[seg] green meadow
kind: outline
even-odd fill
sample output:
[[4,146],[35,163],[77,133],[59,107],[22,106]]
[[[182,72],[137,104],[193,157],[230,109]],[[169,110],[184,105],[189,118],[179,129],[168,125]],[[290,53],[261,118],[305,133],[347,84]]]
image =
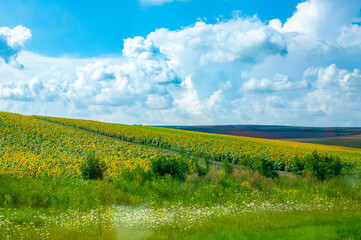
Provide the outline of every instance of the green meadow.
[[[361,239],[361,184],[358,167],[361,156],[360,150],[356,149],[299,143],[265,140],[199,133],[193,133],[167,129],[109,124],[99,122],[26,116],[0,112],[1,141],[0,147],[0,239]],[[246,145],[248,154],[240,156],[233,149],[240,145]],[[275,152],[265,153],[277,149],[284,153],[279,157]],[[208,143],[215,148],[200,147]],[[43,127],[34,131],[34,125]],[[257,154],[262,149],[262,155]]]

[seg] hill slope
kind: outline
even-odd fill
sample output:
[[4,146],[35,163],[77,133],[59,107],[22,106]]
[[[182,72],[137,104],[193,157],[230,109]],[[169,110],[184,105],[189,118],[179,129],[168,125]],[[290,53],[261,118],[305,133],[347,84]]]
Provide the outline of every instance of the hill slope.
[[[360,174],[361,149],[245,137],[223,135],[162,128],[113,124],[87,120],[32,116],[0,112],[0,239],[117,239],[121,237],[127,239],[212,239],[287,239],[302,235],[301,239],[358,239],[360,232],[359,224],[361,217],[361,187]],[[90,179],[82,173],[93,170],[95,163],[101,163],[102,178]],[[299,168],[303,163],[304,171]]]
[[250,137],[271,139],[275,139],[299,142],[316,143],[340,146],[361,148],[361,128],[353,127],[304,127],[282,126],[254,125],[208,125],[210,126],[205,125],[201,126],[165,126],[163,127],[192,131],[211,133]]
[[361,149],[333,146],[285,141],[225,135],[195,132],[166,128],[139,126],[133,126],[105,123],[96,121],[73,119],[46,117],[42,117],[44,119],[69,126],[71,126],[117,138],[127,141],[169,149],[184,154],[188,154],[216,161],[222,161],[224,158],[233,163],[239,163],[245,159],[265,158],[278,164],[281,169],[287,169],[296,157],[302,158],[316,150],[322,153],[330,154],[341,158],[342,161],[358,165],[361,160]]

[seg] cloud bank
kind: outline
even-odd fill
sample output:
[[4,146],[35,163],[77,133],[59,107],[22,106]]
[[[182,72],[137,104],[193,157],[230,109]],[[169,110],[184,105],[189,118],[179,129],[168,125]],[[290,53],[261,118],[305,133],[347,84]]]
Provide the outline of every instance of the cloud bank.
[[71,117],[83,117],[120,123],[165,124],[273,124],[323,126],[359,126],[361,114],[361,74],[361,53],[360,2],[351,0],[345,2],[336,0],[308,0],[297,5],[294,15],[283,23],[278,19],[262,20],[256,17],[238,17],[212,24],[201,21],[179,30],[158,29],[144,37],[125,38],[122,56],[118,58],[73,59],[65,58],[48,58],[28,52],[21,51],[25,41],[31,37],[30,30],[20,26],[13,29],[3,28],[0,32],[0,56],[6,64],[18,60],[26,64],[27,69],[20,71],[3,64],[0,68],[0,110]]

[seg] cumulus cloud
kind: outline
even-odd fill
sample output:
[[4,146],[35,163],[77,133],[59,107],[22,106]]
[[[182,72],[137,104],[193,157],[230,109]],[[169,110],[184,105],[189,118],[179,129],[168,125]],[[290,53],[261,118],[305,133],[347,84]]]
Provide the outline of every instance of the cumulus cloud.
[[[76,73],[77,79],[70,86],[66,96],[75,104],[79,106],[86,106],[90,104],[103,105],[118,105],[131,104],[137,101],[146,102],[150,106],[155,106],[153,100],[155,99],[154,94],[167,94],[167,89],[168,85],[177,84],[179,81],[172,69],[170,69],[166,61],[165,57],[154,52],[153,45],[147,40],[141,37],[137,37],[133,39],[125,39],[123,54],[127,58],[125,62],[117,65],[109,64],[99,61],[77,69]],[[147,97],[146,94],[153,94],[153,97]],[[162,98],[164,102],[163,105],[167,106],[170,104],[165,104],[166,100]],[[163,104],[158,104],[158,109]]]
[[282,28],[282,32],[292,32],[304,34],[317,39],[334,43],[341,31],[341,28],[347,23],[351,23],[359,14],[361,5],[360,1],[356,0],[308,0],[297,5],[295,13],[284,24]]
[[[214,111],[221,111],[221,104],[224,99],[224,94],[233,84],[229,81],[221,81],[218,86],[210,86],[210,95],[199,93],[190,76],[185,76],[188,61],[192,61],[207,68],[211,65],[220,63],[231,64],[238,62],[236,66],[241,66],[246,63],[252,65],[270,55],[277,54],[284,54],[286,50],[286,45],[282,36],[256,18],[243,19],[239,18],[215,24],[196,23],[195,25],[179,31],[170,31],[163,29],[150,34],[147,38],[139,37],[124,39],[123,60],[120,64],[109,63],[99,60],[76,69],[76,78],[61,86],[44,84],[45,88],[58,89],[59,95],[52,95],[47,92],[48,99],[62,99],[65,104],[71,104],[74,108],[87,109],[89,105],[112,106],[120,106],[141,104],[151,109],[167,109],[176,108],[176,112],[185,117],[207,115]],[[178,47],[185,49],[189,48],[189,52],[172,52],[171,49]],[[172,45],[167,44],[179,36],[180,40]],[[161,42],[162,37],[167,37],[169,41]],[[187,45],[189,40],[195,44]],[[225,44],[222,39],[228,41]],[[174,65],[178,61],[180,65]]]
[[[124,59],[116,63],[107,59],[83,60],[82,61],[66,59],[59,59],[52,63],[46,74],[42,73],[42,81],[38,76],[30,80],[6,81],[0,85],[0,99],[23,101],[31,101],[52,102],[57,101],[62,104],[68,106],[73,110],[90,111],[91,106],[104,106],[104,110],[108,106],[116,106],[133,105],[139,103],[155,109],[169,108],[172,104],[173,99],[167,92],[177,87],[181,81],[169,67],[164,56],[156,53],[145,38],[136,37],[135,39],[125,39],[124,55]],[[55,60],[50,58],[42,59],[30,54],[30,58],[40,61],[44,61],[44,66]],[[69,68],[72,64],[74,73],[70,75],[62,73],[63,70]],[[29,70],[22,71],[25,76]],[[81,66],[83,61],[86,65]]]
[[31,33],[29,29],[25,27],[21,26],[14,27],[16,28],[11,29],[7,27],[1,27],[0,30],[0,57],[5,63],[10,64],[18,68],[23,68],[23,66],[16,61],[18,54],[22,49],[26,41],[31,38]]
[[313,87],[312,91],[308,93],[304,99],[307,104],[308,108],[311,112],[321,112],[330,116],[338,114],[344,114],[345,112],[349,115],[353,115],[356,110],[358,113],[361,109],[360,105],[361,101],[361,97],[359,93],[361,92],[361,76],[359,68],[352,71],[337,68],[335,64],[333,64],[325,68],[310,68],[305,71],[305,78],[309,79]]
[[240,91],[247,92],[251,91],[268,92],[286,90],[294,90],[300,88],[306,88],[308,85],[306,81],[302,81],[296,82],[291,81],[287,75],[279,74],[278,74],[273,78],[275,79],[260,79],[252,78],[244,83],[241,87]]
[[361,47],[361,26],[357,24],[353,24],[351,25],[342,27],[342,32],[340,36],[337,40],[338,44],[339,44],[344,47],[352,47],[354,46]]
[[198,95],[197,91],[194,87],[190,76],[189,76],[185,78],[185,79],[182,83],[182,88],[183,86],[184,90],[181,95],[181,97],[175,100],[175,104],[177,105],[177,109],[182,113],[180,114],[187,115],[189,114],[194,115],[200,115],[202,112],[202,105],[198,97]]
[[337,126],[359,125],[361,100],[359,94],[361,90],[361,54],[360,27],[358,21],[361,2],[354,0],[309,0],[298,4],[293,15],[284,23],[278,19],[264,21],[256,17],[237,17],[212,24],[201,22],[173,31],[166,29],[158,29],[144,37],[125,38],[122,56],[114,59],[104,58],[88,59],[46,58],[22,51],[18,55],[19,61],[29,66],[23,71],[18,71],[5,65],[0,70],[0,109],[13,110],[34,115],[41,104],[43,114],[49,114],[73,117],[78,116],[113,122],[153,124],[271,124]]
[[[310,67],[304,71],[302,79],[298,82],[299,86],[308,86],[290,90],[293,84],[286,83],[287,91],[281,86],[270,80],[254,80],[246,82],[250,91],[244,91],[244,96],[233,101],[234,109],[234,114],[243,118],[252,123],[258,123],[261,118],[264,124],[274,124],[275,121],[279,124],[287,124],[291,121],[292,125],[303,125],[308,121],[304,118],[310,119],[307,125],[328,126],[333,126],[341,122],[345,125],[356,123],[355,120],[361,116],[361,97],[359,93],[361,90],[361,76],[359,68],[351,71],[338,68],[334,63],[326,67]],[[311,121],[315,121],[312,125]],[[263,91],[259,92],[260,88]]]
[[32,101],[35,99],[40,98],[41,91],[44,89],[43,82],[36,77],[32,79],[31,78],[30,82],[21,81],[15,82],[9,82],[1,84],[0,85],[0,99],[5,99],[21,101]]
[[152,94],[147,95],[146,106],[152,109],[165,109],[170,108],[170,107],[172,104],[172,98],[169,94],[167,95],[162,95]]
[[188,27],[178,31],[170,31],[166,29],[159,29],[148,35],[148,39],[152,41],[159,51],[169,59],[169,63],[171,67],[186,75],[192,74],[198,68],[206,65],[215,64],[223,64],[232,63],[236,61],[241,62],[240,66],[248,64],[253,64],[261,61],[268,56],[278,54],[283,55],[287,53],[287,47],[285,38],[277,31],[261,22],[257,17],[251,18],[238,18],[215,24],[207,24],[203,22],[197,22],[194,26]]

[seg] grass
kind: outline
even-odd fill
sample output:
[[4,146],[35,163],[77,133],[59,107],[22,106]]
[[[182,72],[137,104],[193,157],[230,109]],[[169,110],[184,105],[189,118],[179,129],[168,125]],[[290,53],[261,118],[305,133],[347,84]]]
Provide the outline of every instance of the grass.
[[299,176],[291,175],[279,177],[275,179],[267,178],[256,172],[246,170],[234,169],[229,176],[215,167],[212,167],[206,176],[188,175],[184,182],[167,176],[151,179],[135,180],[131,178],[121,178],[114,180],[84,180],[77,178],[60,178],[0,176],[0,239],[171,239],[348,239],[359,239],[360,229],[358,224],[361,219],[361,184],[359,180],[351,177],[334,178],[326,181],[320,181],[309,175]]
[[361,201],[361,184],[358,179],[350,177],[333,178],[327,181],[320,181],[311,176],[281,176],[275,179],[267,178],[255,171],[234,169],[232,175],[228,176],[222,171],[212,166],[209,172],[205,177],[200,177],[194,174],[187,176],[185,181],[175,179],[168,176],[149,179],[137,180],[130,178],[121,178],[114,180],[84,180],[77,178],[60,178],[42,177],[34,178],[7,176],[0,176],[0,208],[42,208],[88,210],[101,206],[110,206],[115,204],[126,205],[134,205],[154,202],[160,206],[170,205],[180,203],[187,205],[201,204],[209,206],[230,201],[241,204],[245,201],[269,201],[277,203],[287,203],[287,201],[296,201],[302,203],[310,203],[318,199],[322,199],[326,201]]
[[[107,214],[107,210],[99,210],[92,213],[56,213],[32,212],[34,220],[26,226],[19,225],[15,221],[9,226],[0,228],[0,235],[5,239],[126,239],[198,239],[296,239],[361,239],[361,230],[359,226],[361,219],[361,209],[348,210],[336,207],[326,211],[318,209],[313,210],[293,211],[254,212],[236,215],[211,215],[206,219],[197,219],[194,214],[184,215],[175,222],[165,218],[158,218],[156,223],[149,221],[149,225],[156,224],[154,228],[138,224],[130,225],[116,222],[115,217]],[[128,212],[129,216],[124,220],[135,219],[140,216],[149,217],[141,207],[137,207],[133,213]],[[157,216],[161,212],[154,211]],[[121,213],[117,216],[125,217]]]
[[117,200],[107,194],[110,191],[108,182],[96,181],[86,181],[79,179],[42,177],[34,178],[7,176],[0,176],[0,207],[5,208],[36,208],[71,209],[79,209],[83,210],[94,208],[101,204],[105,205],[110,204]]
[[186,240],[205,239],[215,240],[222,239],[235,239],[239,240],[246,239],[298,239],[302,240],[319,239],[361,239],[361,229],[359,226],[361,218],[360,210],[356,212],[338,211],[323,212],[315,211],[313,212],[295,212],[245,215],[241,217],[226,217],[218,219],[216,218],[204,224],[194,226],[190,229],[184,231],[180,229],[168,228],[163,229],[157,233],[155,233],[147,239],[188,239]]
[[[201,159],[195,155],[179,155],[159,157],[152,160],[148,171],[139,166],[117,170],[108,165],[107,169],[116,171],[115,175],[92,174],[104,171],[96,155],[92,154],[81,168],[83,175],[57,176],[26,175],[21,176],[17,173],[10,175],[0,175],[0,239],[234,239],[361,239],[359,224],[361,217],[361,180],[350,170],[341,172],[341,176],[322,181],[304,169],[299,176],[284,172],[279,176],[267,177],[261,174],[263,168],[253,166],[252,170],[245,170],[245,163],[241,166],[225,160],[217,165],[207,159]],[[195,133],[164,129],[158,129],[154,131],[190,135]],[[212,138],[215,142],[226,137],[206,133],[204,138]],[[42,150],[40,138],[34,142],[34,146]],[[117,160],[117,163],[129,160],[124,152],[119,150],[125,157]],[[139,148],[138,156],[149,157],[142,155],[147,148]],[[160,144],[156,138],[155,144],[160,148],[170,146]],[[91,148],[82,142],[78,147]],[[23,138],[24,146],[28,146],[28,139]],[[134,127],[134,129],[154,129],[147,127]],[[77,162],[83,163],[81,158],[76,157]],[[238,139],[234,138],[222,147]],[[94,134],[86,137],[90,141]],[[7,157],[2,158],[13,164]],[[49,144],[52,150],[55,145]],[[131,153],[135,148],[129,148]]]
[[306,172],[302,177],[290,174],[272,179],[253,171],[234,168],[227,172],[212,165],[207,174],[201,177],[196,174],[186,175],[185,180],[174,178],[168,174],[146,178],[136,172],[116,179],[92,180],[84,180],[80,178],[50,177],[19,177],[0,174],[0,239],[7,239],[360,239],[361,201],[361,182],[357,177],[345,176],[322,181]]

